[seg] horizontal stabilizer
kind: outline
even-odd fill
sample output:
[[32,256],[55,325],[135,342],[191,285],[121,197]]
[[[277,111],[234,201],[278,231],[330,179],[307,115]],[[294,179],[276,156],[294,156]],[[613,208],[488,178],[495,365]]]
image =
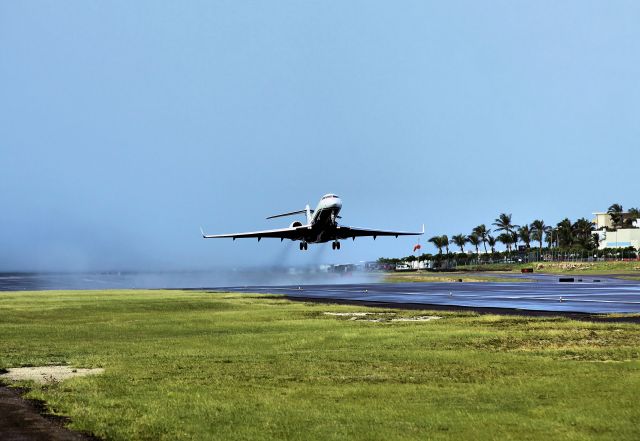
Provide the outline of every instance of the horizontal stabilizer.
[[[276,218],[289,216],[301,214],[305,214],[308,212],[305,210],[299,210],[297,211],[289,212],[275,215],[267,217],[266,219],[272,219]],[[310,211],[313,212],[313,210]]]

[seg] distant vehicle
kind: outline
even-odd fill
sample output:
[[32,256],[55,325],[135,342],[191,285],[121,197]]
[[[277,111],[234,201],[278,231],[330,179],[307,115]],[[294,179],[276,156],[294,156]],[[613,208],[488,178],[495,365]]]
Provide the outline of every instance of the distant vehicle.
[[395,271],[409,271],[412,269],[409,264],[403,263],[397,263],[395,267]]
[[339,225],[337,222],[342,205],[341,199],[336,194],[327,194],[322,197],[315,210],[310,209],[309,205],[303,210],[274,215],[266,218],[270,219],[301,214],[306,214],[306,225],[298,221],[292,222],[288,228],[239,233],[208,235],[201,229],[203,238],[230,238],[234,240],[240,238],[255,238],[259,241],[263,238],[278,238],[282,240],[287,239],[294,241],[300,241],[300,250],[307,250],[309,243],[322,243],[333,241],[332,246],[333,250],[340,249],[340,240],[351,238],[370,236],[375,239],[379,236],[395,236],[420,235],[424,234],[424,224],[421,232],[388,231],[358,228]]

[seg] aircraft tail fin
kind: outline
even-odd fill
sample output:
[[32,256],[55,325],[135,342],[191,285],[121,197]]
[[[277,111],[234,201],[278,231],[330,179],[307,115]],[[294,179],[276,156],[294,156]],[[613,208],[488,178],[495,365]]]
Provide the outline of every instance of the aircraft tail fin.
[[305,211],[307,220],[307,224],[311,224],[313,210],[311,210],[309,205],[307,204],[305,208]]

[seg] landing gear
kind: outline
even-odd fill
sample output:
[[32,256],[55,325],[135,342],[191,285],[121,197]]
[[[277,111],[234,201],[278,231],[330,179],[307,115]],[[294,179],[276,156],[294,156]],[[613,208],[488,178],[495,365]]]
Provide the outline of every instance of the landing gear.
[[307,250],[308,246],[307,242],[300,242],[299,246],[301,251],[303,250]]
[[340,248],[340,242],[336,240],[332,244],[332,249],[335,250],[339,250]]

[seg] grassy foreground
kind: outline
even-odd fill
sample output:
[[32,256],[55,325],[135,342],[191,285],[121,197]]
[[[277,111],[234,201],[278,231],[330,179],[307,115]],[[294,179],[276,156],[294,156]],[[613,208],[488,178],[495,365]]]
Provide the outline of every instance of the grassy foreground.
[[[562,318],[536,318],[436,312],[444,318],[427,322],[373,322],[323,314],[327,312],[382,311],[360,307],[296,303],[273,297],[167,291],[78,292],[0,293],[0,368],[65,363],[78,367],[104,367],[104,375],[74,379],[48,386],[34,386],[30,395],[45,400],[54,412],[71,416],[72,426],[108,439],[334,439],[388,440],[393,439],[583,439],[640,440],[640,326],[634,324],[577,322]],[[424,315],[425,311],[394,311],[401,316]]]

